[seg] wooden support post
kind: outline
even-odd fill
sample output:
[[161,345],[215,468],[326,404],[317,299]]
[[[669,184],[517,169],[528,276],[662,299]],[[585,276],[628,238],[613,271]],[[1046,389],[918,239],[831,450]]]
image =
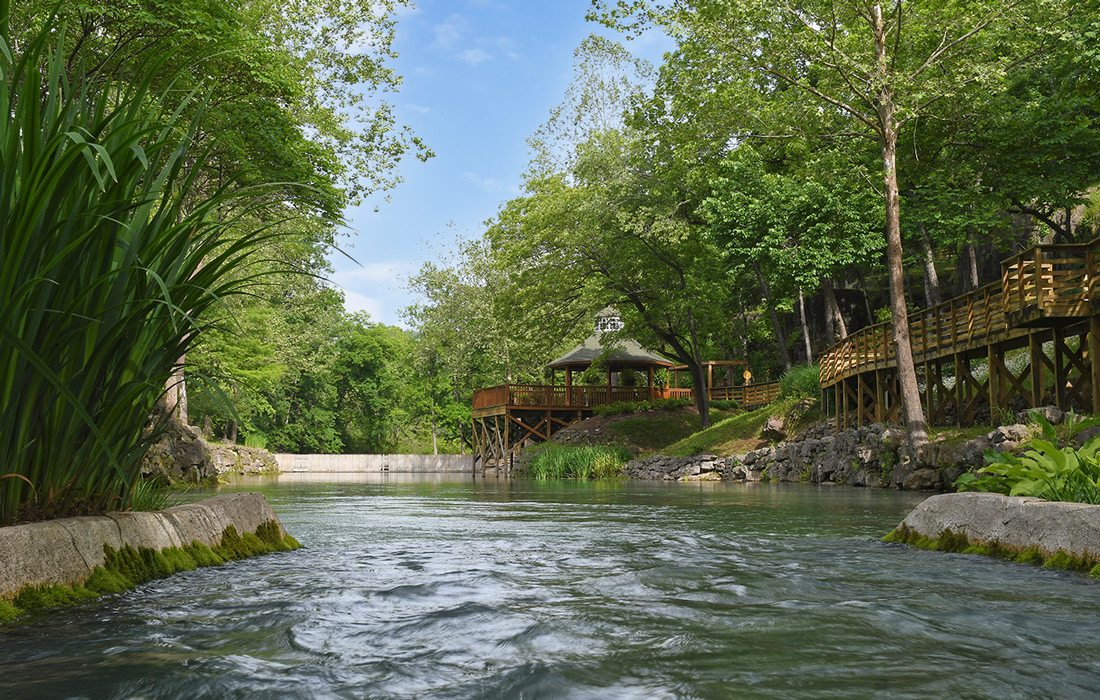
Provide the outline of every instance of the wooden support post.
[[651,364],[648,369],[648,380],[649,392],[650,400],[657,400],[656,389],[654,385],[655,374],[654,369]]
[[1043,397],[1043,388],[1042,377],[1044,358],[1041,341],[1038,333],[1033,332],[1028,335],[1030,384],[1031,396],[1031,407],[1040,407]]
[[932,377],[930,369],[930,363],[926,360],[923,364],[925,387],[925,412],[929,424],[933,424],[935,413],[933,399],[933,388]]
[[954,388],[956,400],[956,424],[961,427],[964,423],[964,412],[967,406],[966,395],[966,381],[963,374],[963,363],[966,362],[958,352],[954,356],[955,384]]
[[886,403],[886,398],[885,383],[882,376],[883,371],[877,369],[874,371],[875,387],[875,394],[874,417],[875,422],[881,423],[884,422],[887,408]]
[[707,388],[708,393],[712,389],[714,385],[713,380],[713,370],[714,366],[712,364],[707,364]]
[[856,425],[861,426],[866,422],[867,416],[866,409],[867,401],[864,395],[864,387],[866,383],[862,374],[856,374]]
[[1100,414],[1100,316],[1092,315],[1090,321],[1088,339],[1088,356],[1091,378],[1091,388],[1092,394],[1091,401],[1093,414]]
[[572,370],[570,367],[566,367],[565,372],[565,387],[566,393],[565,402],[568,407],[574,405],[572,395]]
[[988,376],[987,383],[989,407],[990,423],[994,424],[994,412],[995,408],[999,407],[999,372],[997,366],[997,358],[994,346],[988,343],[987,348]]
[[1060,409],[1065,409],[1065,402],[1064,398],[1066,378],[1065,373],[1065,359],[1062,351],[1064,342],[1064,333],[1061,329],[1056,327],[1052,332],[1053,345],[1054,377],[1054,393],[1055,405]]

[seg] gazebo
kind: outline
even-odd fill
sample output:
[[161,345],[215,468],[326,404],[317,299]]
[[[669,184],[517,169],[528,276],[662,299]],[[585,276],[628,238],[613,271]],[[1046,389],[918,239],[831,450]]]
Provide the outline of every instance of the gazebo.
[[556,383],[557,371],[563,370],[567,394],[573,385],[573,374],[586,371],[597,361],[606,368],[606,385],[609,389],[613,387],[637,387],[633,379],[636,372],[645,375],[651,395],[655,387],[655,374],[658,369],[670,369],[676,364],[645,348],[634,339],[618,339],[608,342],[604,336],[608,333],[621,330],[623,326],[621,319],[613,309],[608,308],[598,313],[594,332],[583,342],[561,357],[554,360],[546,366],[554,373],[552,382]]

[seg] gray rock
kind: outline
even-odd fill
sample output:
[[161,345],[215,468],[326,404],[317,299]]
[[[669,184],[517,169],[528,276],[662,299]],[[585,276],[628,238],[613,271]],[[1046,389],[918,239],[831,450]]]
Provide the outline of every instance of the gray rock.
[[973,543],[997,543],[1019,551],[1033,547],[1048,555],[1061,550],[1071,555],[1095,557],[1100,536],[1100,506],[1073,503],[1053,502],[1033,498],[1009,497],[992,493],[968,492],[936,495],[925,500],[906,516],[901,524],[924,537],[935,538],[947,530],[963,535]]
[[1031,426],[1020,423],[998,427],[986,435],[994,447],[1006,442],[1019,443],[1030,438],[1034,430]]
[[781,442],[787,439],[787,434],[785,428],[785,420],[779,416],[773,416],[768,418],[761,432],[762,437],[772,442]]
[[918,469],[907,475],[902,483],[902,487],[906,490],[930,490],[938,487],[940,480],[939,472],[935,469],[925,468]]
[[1049,405],[1036,408],[1025,409],[1016,413],[1016,419],[1018,423],[1028,423],[1033,421],[1032,413],[1037,413],[1042,416],[1052,424],[1057,425],[1061,423],[1065,416],[1065,412],[1055,406]]

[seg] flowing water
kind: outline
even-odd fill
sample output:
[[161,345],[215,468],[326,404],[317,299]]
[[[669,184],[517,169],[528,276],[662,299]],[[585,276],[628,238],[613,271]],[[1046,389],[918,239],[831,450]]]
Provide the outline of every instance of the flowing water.
[[968,556],[924,552],[878,542],[921,497],[893,492],[787,485],[399,481],[336,483],[253,482],[235,487],[263,491],[305,548],[180,575],[0,630],[0,698],[435,697],[439,698],[890,697],[1089,697],[1100,688],[1100,585],[1086,577]]

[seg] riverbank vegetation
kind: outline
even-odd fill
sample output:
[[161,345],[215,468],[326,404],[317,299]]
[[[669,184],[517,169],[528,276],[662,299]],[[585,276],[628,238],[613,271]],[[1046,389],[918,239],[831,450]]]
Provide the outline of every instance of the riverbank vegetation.
[[[5,350],[0,360],[0,523],[131,507],[143,455],[168,420],[187,420],[186,391],[232,400],[237,388],[280,373],[279,359],[247,332],[251,323],[287,329],[273,319],[299,316],[307,326],[310,299],[321,305],[333,293],[317,281],[347,202],[393,184],[393,168],[405,151],[429,155],[412,135],[398,127],[378,93],[396,86],[397,77],[385,65],[392,56],[392,5],[337,1],[276,11],[265,2],[227,3],[200,0],[150,4],[98,0],[76,3],[0,2],[0,103],[7,118],[0,123],[0,218],[5,262],[0,277],[0,332]],[[301,347],[312,341],[300,333],[280,340]],[[319,30],[329,39],[310,51]]]
[[578,479],[582,480],[615,478],[623,476],[623,466],[632,456],[630,451],[620,446],[566,445],[548,442],[530,448],[526,470],[526,475],[531,478],[542,480],[559,479]]

